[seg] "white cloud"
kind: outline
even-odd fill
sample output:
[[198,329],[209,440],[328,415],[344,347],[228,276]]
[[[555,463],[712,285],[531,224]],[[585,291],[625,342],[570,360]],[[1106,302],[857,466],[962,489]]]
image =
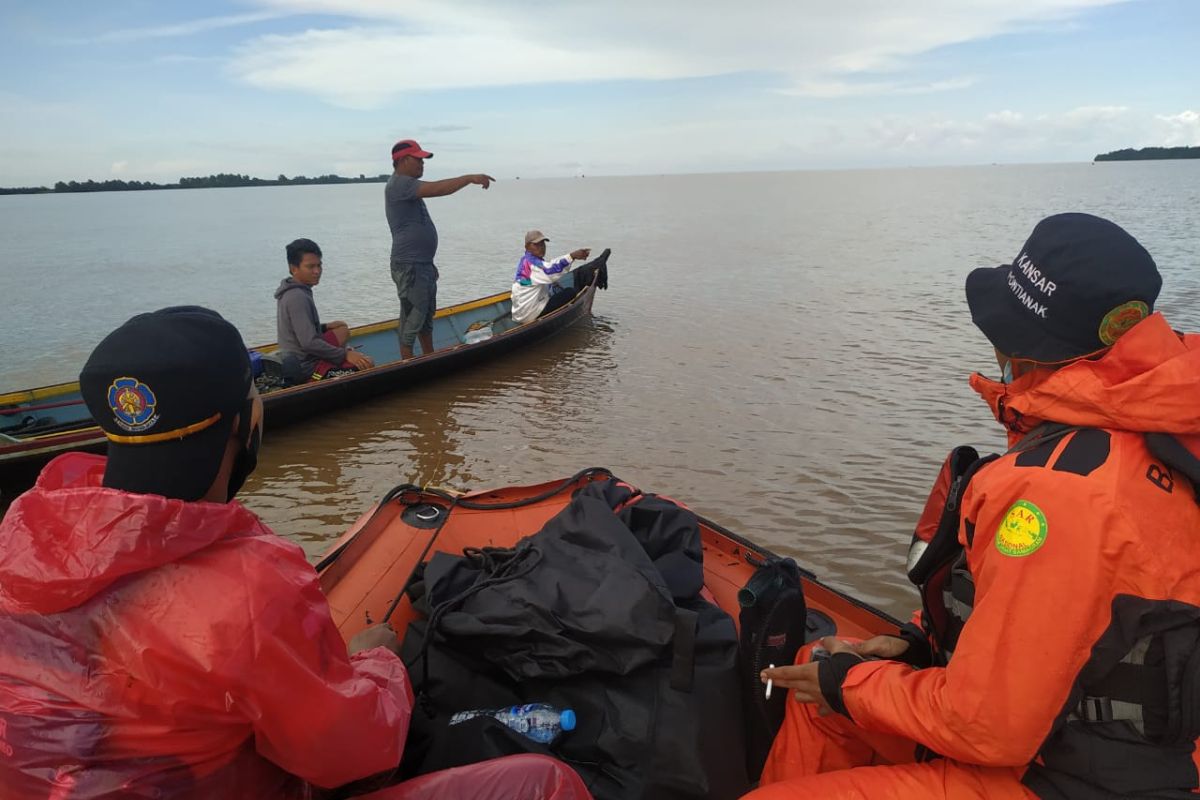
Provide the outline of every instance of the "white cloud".
[[1024,114],[1007,109],[985,115],[983,123],[996,129],[1014,132],[1019,132],[1025,129],[1027,122]]
[[863,81],[829,80],[801,81],[789,88],[778,90],[778,93],[791,96],[822,98],[837,98],[888,94],[909,95],[922,94],[963,89],[972,86],[976,80],[972,77],[962,77],[925,83],[906,83],[890,81]]
[[975,84],[976,80],[972,75],[962,77],[936,81],[920,84],[910,84],[902,85],[896,88],[896,94],[923,94],[969,88]]
[[1062,116],[1062,123],[1067,127],[1077,127],[1084,128],[1096,125],[1102,125],[1114,122],[1125,116],[1129,110],[1126,106],[1084,106],[1073,109]]
[[[1093,21],[1083,12],[1118,0],[923,0],[921,4],[878,0],[833,4],[823,0],[761,0],[736,9],[736,17],[701,0],[614,1],[604,4],[494,0],[246,0],[249,13],[112,32],[109,37],[177,37],[284,16],[288,24],[242,32],[233,50],[205,46],[200,56],[161,54],[159,64],[213,59],[235,80],[266,89],[303,93],[346,108],[385,108],[416,92],[560,82],[673,79],[738,74],[740,78],[720,83],[721,101],[658,109],[597,91],[606,112],[587,119],[586,130],[523,124],[527,109],[485,111],[429,100],[424,129],[411,119],[401,129],[439,151],[438,174],[484,170],[500,175],[600,174],[1090,159],[1096,153],[1128,146],[1200,143],[1200,116],[1183,102],[1147,107],[1139,98],[1096,86],[1083,93],[1092,105],[1055,109],[1053,91],[1003,95],[1007,65],[1020,57],[1021,36],[1006,38],[1004,58],[979,76],[967,75],[959,53],[932,50],[1018,31],[1066,29]],[[193,139],[126,125],[106,104],[88,96],[70,105],[21,97],[0,90],[0,125],[10,133],[0,166],[4,184],[106,175],[108,171],[127,179],[169,180],[209,172],[374,174],[380,170],[379,145],[398,133],[387,126],[401,115],[321,114],[313,128],[298,132],[290,150],[253,112],[236,105],[209,118]],[[737,141],[738,153],[716,159],[696,142]],[[797,102],[772,93],[818,99],[890,96],[887,102]],[[636,151],[595,145],[616,140],[637,142]],[[90,135],[85,142],[58,143],[85,127]],[[948,93],[938,102],[905,98],[935,92]]]
[[1152,120],[1133,114],[1124,106],[1084,106],[1053,114],[1029,114],[1009,109],[988,113],[979,118],[949,118],[935,115],[919,117],[886,117],[863,127],[866,134],[856,137],[849,130],[847,139],[854,147],[936,160],[939,156],[949,160],[986,162],[1006,157],[1042,159],[1088,160],[1097,153],[1143,140],[1152,126]]
[[[1019,107],[978,114],[900,113],[872,117],[831,108],[825,115],[782,116],[776,109],[760,108],[751,116],[716,115],[702,119],[678,119],[637,132],[637,152],[590,150],[579,169],[588,175],[727,170],[761,170],[1072,161],[1083,162],[1100,153],[1141,141],[1156,121],[1150,113],[1098,112],[1086,107],[1067,108],[1055,113],[1034,113]],[[522,176],[560,175],[575,171],[564,165],[578,161],[579,148],[554,141],[538,142],[526,152],[510,147],[472,156],[487,169],[504,175],[509,167]],[[730,161],[680,144],[695,141],[736,141],[739,157]],[[1095,119],[1091,129],[1081,129],[1081,119]],[[475,169],[469,162],[461,164],[464,169]]]
[[[434,91],[469,86],[501,86],[558,81],[584,81],[597,79],[595,64],[564,45],[545,45],[534,48],[516,46],[511,40],[489,33],[414,35],[393,29],[352,28],[339,30],[311,30],[295,35],[266,35],[241,48],[231,68],[246,82],[264,88],[308,91],[342,107],[374,109],[403,91]],[[616,62],[603,68],[607,79],[680,78],[693,74],[696,68],[680,63],[673,64],[658,54],[612,47],[608,55]],[[497,54],[485,69],[478,57],[460,57],[456,54]]]
[[821,0],[767,0],[739,5],[732,20],[728,8],[704,7],[693,0],[616,0],[606,3],[544,3],[535,9],[514,0],[449,0],[397,3],[390,0],[258,0],[273,13],[334,15],[350,19],[348,25],[258,37],[241,45],[231,63],[232,75],[254,86],[309,92],[344,107],[377,109],[408,91],[561,82],[638,79],[653,80],[754,72],[783,76],[789,93],[820,97],[889,93],[908,94],[963,88],[973,79],[954,75],[918,81],[900,79],[913,57],[938,48],[1041,25],[1060,24],[1087,9],[1128,0],[925,0],[920,4],[873,0],[834,4]]
[[1156,115],[1155,119],[1156,123],[1155,128],[1158,135],[1155,141],[1161,146],[1200,146],[1200,112],[1193,110],[1186,110],[1177,114],[1171,115]]

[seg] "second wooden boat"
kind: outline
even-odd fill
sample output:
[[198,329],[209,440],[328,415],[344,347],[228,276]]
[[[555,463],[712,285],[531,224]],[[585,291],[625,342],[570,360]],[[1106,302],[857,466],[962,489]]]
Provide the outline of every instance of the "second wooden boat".
[[[490,360],[548,338],[590,314],[596,289],[595,280],[565,306],[535,321],[520,325],[512,320],[510,292],[501,293],[437,310],[433,322],[434,353],[400,361],[395,318],[351,329],[351,344],[374,360],[376,367],[350,375],[268,391],[263,396],[270,429],[425,381],[482,361]],[[30,483],[42,466],[56,455],[73,450],[103,450],[106,440],[82,401],[78,382],[72,382],[0,394],[0,488],[7,493]],[[269,354],[278,350],[274,343],[251,348],[258,353]],[[606,263],[607,251],[591,263]]]

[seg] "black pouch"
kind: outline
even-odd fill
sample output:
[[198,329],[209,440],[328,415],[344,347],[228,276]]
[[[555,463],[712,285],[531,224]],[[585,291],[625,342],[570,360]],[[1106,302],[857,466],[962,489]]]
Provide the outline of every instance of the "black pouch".
[[1200,646],[1195,646],[1185,664],[1180,683],[1181,708],[1178,739],[1180,743],[1194,742],[1200,735]]
[[745,586],[738,591],[740,632],[739,655],[741,666],[746,726],[746,766],[750,779],[757,780],[784,716],[788,691],[776,692],[770,700],[766,699],[759,673],[772,664],[778,666],[791,665],[806,639],[807,615],[799,569],[792,559],[771,558],[757,569]]
[[1142,702],[1146,733],[1152,742],[1167,745],[1191,745],[1200,735],[1200,622],[1194,617],[1160,633],[1151,642],[1145,665],[1140,668],[1134,699]]
[[967,484],[974,472],[994,457],[981,459],[976,449],[969,446],[961,446],[953,449],[944,462],[916,526],[910,547],[907,574],[912,584],[920,586],[929,580],[933,573],[952,561],[961,548],[956,536],[959,519],[959,506]]

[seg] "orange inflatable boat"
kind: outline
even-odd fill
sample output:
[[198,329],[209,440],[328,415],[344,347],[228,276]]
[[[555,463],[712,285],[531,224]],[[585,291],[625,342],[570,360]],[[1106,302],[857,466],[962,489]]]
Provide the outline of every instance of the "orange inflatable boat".
[[[776,555],[663,496],[643,494],[603,469],[593,467],[561,481],[461,494],[407,485],[392,490],[353,525],[316,567],[336,625],[347,641],[367,626],[387,621],[405,639],[406,661],[426,718],[415,713],[405,758],[420,766],[401,770],[409,777],[523,750],[506,746],[478,757],[473,748],[490,746],[486,730],[459,741],[437,714],[541,701],[582,711],[580,718],[594,720],[591,731],[575,730],[561,749],[532,751],[556,756],[577,768],[595,798],[688,798],[718,800],[740,796],[757,778],[783,709],[776,696],[774,727],[750,720],[759,701],[758,668],[793,657],[799,644],[828,634],[859,638],[897,632],[899,623],[884,613],[831,588],[788,561],[785,593],[803,599],[771,606],[767,598],[781,595],[765,577],[779,574],[781,563]],[[665,530],[685,530],[687,586],[707,611],[707,624],[674,588],[659,589],[677,600],[670,660],[670,683],[642,691],[657,667],[608,673],[610,683],[594,683],[596,672],[558,684],[535,680],[503,702],[477,705],[467,698],[490,686],[504,656],[495,650],[479,652],[478,671],[461,671],[443,660],[431,667],[426,650],[448,601],[429,604],[429,591],[438,591],[441,564],[508,554],[510,566],[532,549],[539,575],[516,601],[494,594],[478,601],[475,636],[522,637],[510,645],[515,659],[546,678],[546,639],[526,634],[547,619],[551,639],[573,629],[597,649],[600,662],[625,662],[623,644],[651,625],[665,624],[661,609],[640,605],[640,582],[621,582],[622,571],[652,550],[663,552],[650,542]],[[556,541],[569,550],[562,569],[548,567]],[[652,538],[637,541],[646,551],[622,549],[635,528]],[[428,678],[443,691],[439,702],[422,690]],[[728,614],[738,628],[740,613],[748,630],[735,632],[713,604]],[[476,582],[475,588],[491,589],[506,576]],[[765,606],[772,608],[769,625],[754,613]],[[663,577],[678,567],[679,560],[664,563]],[[712,636],[735,646],[721,651]],[[617,517],[630,527],[607,527]],[[562,663],[579,664],[576,651]],[[609,619],[610,627],[595,626],[597,618]],[[576,615],[588,624],[571,627]],[[586,539],[593,549],[575,548]]]
[[[566,506],[574,492],[592,480],[612,478],[606,469],[593,468],[561,481],[460,494],[411,486],[397,487],[358,520],[317,566],[336,623],[346,640],[370,624],[387,620],[402,635],[415,613],[403,589],[418,563],[427,560],[436,550],[458,555],[467,547],[510,547],[523,537],[536,533],[547,521]],[[700,516],[706,587],[717,604],[737,621],[739,607],[736,595],[763,561],[774,553]],[[887,614],[826,585],[810,573],[802,575],[808,609],[833,627],[839,636],[864,638],[897,631],[900,623]],[[821,635],[835,632],[823,627]]]

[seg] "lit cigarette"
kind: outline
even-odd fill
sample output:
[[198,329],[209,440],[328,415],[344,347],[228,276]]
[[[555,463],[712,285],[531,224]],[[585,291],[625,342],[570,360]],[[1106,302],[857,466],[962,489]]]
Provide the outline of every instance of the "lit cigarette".
[[[773,679],[769,678],[766,684],[765,693],[765,699],[769,700],[771,698],[773,686]],[[768,665],[768,669],[773,669],[775,666],[773,663]]]

